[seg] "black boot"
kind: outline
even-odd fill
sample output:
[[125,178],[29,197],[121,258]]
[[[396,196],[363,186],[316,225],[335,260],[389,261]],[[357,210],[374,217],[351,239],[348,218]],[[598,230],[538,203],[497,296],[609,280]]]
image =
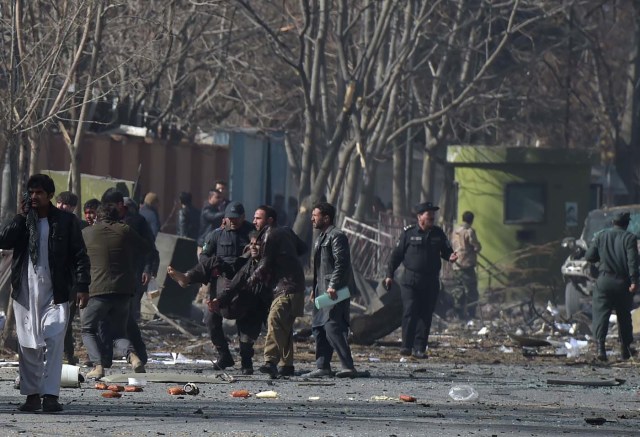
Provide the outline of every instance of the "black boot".
[[254,354],[253,343],[244,342],[240,342],[240,346],[241,366],[242,374],[247,375],[253,375],[253,369],[252,358]]
[[626,345],[623,343],[621,343],[620,348],[621,357],[623,360],[627,360],[631,358],[635,351],[631,347],[630,345]]
[[607,361],[607,357],[605,343],[604,341],[599,341],[597,344],[597,359],[604,362]]
[[213,367],[214,370],[224,370],[225,368],[234,366],[235,363],[232,356],[230,351],[228,345],[223,347],[217,347],[218,354],[218,358],[216,362],[214,362]]

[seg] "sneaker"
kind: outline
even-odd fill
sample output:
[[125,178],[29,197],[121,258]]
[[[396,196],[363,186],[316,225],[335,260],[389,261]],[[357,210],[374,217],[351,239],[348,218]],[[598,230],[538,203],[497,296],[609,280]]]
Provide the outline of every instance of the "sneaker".
[[244,375],[253,375],[254,371],[253,367],[244,367],[242,368],[241,369],[241,374]]
[[28,395],[26,399],[25,403],[21,404],[18,408],[19,411],[28,412],[33,412],[42,409],[42,404],[40,396],[37,393],[32,395]]
[[278,375],[286,377],[290,376],[294,376],[295,369],[292,365],[290,366],[283,366],[278,369]]
[[344,369],[340,371],[338,371],[335,375],[336,377],[341,378],[355,378],[358,374],[358,372],[354,369]]
[[258,370],[262,373],[269,374],[273,379],[277,378],[278,374],[278,370],[276,364],[269,362],[265,362]]
[[405,356],[411,356],[411,349],[406,348],[402,348],[400,351],[400,355]]
[[310,372],[306,373],[301,376],[304,378],[321,378],[334,376],[330,369],[326,369],[322,368],[320,369],[316,369]]
[[44,412],[59,412],[63,410],[62,405],[58,401],[58,397],[51,395],[44,395],[42,402],[42,408]]

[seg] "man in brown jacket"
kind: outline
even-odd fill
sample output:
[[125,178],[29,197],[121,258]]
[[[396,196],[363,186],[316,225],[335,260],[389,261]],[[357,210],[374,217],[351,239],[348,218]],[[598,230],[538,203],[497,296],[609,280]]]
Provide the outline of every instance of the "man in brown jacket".
[[136,275],[136,257],[145,256],[151,249],[149,242],[125,224],[119,222],[119,212],[116,205],[107,203],[100,206],[97,211],[97,222],[92,226],[85,228],[82,232],[91,264],[91,275],[93,279],[89,291],[89,301],[82,317],[82,338],[91,362],[95,363],[95,368],[87,374],[88,378],[100,378],[104,376],[104,369],[112,359],[105,354],[107,350],[97,335],[99,321],[109,319],[115,352],[122,356],[126,356],[135,373],[145,372],[143,361],[131,350],[126,330],[130,307],[130,302],[135,288],[133,283],[142,279]]
[[472,226],[474,219],[474,213],[467,211],[462,214],[462,224],[454,230],[452,238],[452,245],[453,249],[458,255],[458,259],[453,266],[454,274],[458,285],[451,291],[455,301],[455,307],[458,312],[460,319],[473,318],[476,316],[476,309],[479,296],[477,285],[476,267],[477,263],[477,255],[481,250],[481,245]]

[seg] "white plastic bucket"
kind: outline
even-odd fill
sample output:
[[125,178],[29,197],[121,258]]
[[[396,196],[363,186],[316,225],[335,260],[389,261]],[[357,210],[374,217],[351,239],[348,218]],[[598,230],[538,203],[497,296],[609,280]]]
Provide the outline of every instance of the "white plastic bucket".
[[79,372],[80,368],[77,366],[63,364],[61,374],[61,379],[60,386],[67,388],[77,388],[80,386],[79,379]]

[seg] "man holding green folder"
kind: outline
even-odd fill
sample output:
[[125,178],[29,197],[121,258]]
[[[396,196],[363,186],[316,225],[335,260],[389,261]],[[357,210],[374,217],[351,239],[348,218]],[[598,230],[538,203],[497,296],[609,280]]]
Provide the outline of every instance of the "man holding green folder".
[[353,283],[353,275],[351,265],[349,243],[345,234],[333,225],[336,211],[334,206],[326,202],[320,202],[314,206],[312,213],[312,221],[314,228],[320,232],[314,246],[313,258],[314,274],[313,289],[311,295],[312,300],[327,294],[333,301],[338,301],[335,305],[314,307],[312,327],[312,331],[316,342],[316,361],[317,369],[301,376],[309,378],[321,378],[333,375],[330,364],[334,350],[341,362],[342,370],[336,373],[337,377],[357,377],[350,348],[347,339],[349,327],[350,307],[350,299],[338,300],[339,291]]

